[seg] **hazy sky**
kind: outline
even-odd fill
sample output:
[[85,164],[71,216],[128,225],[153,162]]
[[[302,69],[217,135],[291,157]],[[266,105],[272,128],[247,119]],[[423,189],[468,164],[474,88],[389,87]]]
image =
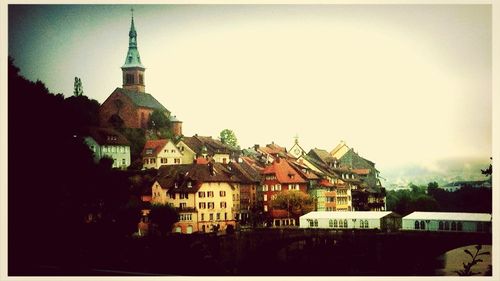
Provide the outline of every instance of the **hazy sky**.
[[[458,157],[483,157],[487,162],[491,154],[491,125],[492,101],[491,8],[487,5],[198,5],[134,5],[135,24],[138,35],[138,48],[145,68],[146,92],[150,93],[182,121],[185,135],[199,134],[217,136],[224,127],[234,130],[242,147],[273,142],[291,148],[295,134],[305,150],[316,147],[330,151],[342,139],[363,156],[377,163],[378,169],[404,163],[430,163],[441,158]],[[102,103],[116,87],[121,87],[121,69],[127,52],[131,5],[96,6],[86,5],[9,5],[9,53],[27,78],[43,80],[51,92],[72,95],[74,76],[81,78],[85,95]]]

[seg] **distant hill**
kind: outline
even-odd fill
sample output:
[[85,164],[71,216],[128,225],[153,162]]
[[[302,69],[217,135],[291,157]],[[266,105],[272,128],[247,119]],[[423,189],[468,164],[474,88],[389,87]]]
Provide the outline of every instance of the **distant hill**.
[[443,186],[453,182],[470,181],[481,181],[489,178],[481,173],[481,169],[484,169],[488,167],[490,163],[490,159],[478,158],[454,158],[450,159],[443,159],[431,164],[411,164],[389,169],[381,169],[381,176],[387,180],[382,181],[383,185],[389,189],[408,185],[410,183],[418,185],[426,185],[430,182],[436,181],[441,186]]

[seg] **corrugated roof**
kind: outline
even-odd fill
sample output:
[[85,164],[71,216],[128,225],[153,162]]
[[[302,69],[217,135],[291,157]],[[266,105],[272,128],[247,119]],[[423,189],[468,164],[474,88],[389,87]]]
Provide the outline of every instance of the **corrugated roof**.
[[407,219],[430,220],[446,220],[475,221],[486,221],[488,222],[492,220],[492,215],[487,213],[474,213],[452,212],[414,212],[402,218]]
[[379,219],[391,214],[395,216],[399,216],[399,215],[390,211],[345,211],[347,212],[341,211],[314,211],[306,214],[300,217],[301,218],[318,219],[322,218],[333,219]]

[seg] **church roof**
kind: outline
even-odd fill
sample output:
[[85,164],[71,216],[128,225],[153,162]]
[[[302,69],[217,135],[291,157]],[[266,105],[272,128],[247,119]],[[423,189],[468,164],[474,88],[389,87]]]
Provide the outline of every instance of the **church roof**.
[[117,88],[116,87],[115,92],[117,91],[126,96],[131,100],[133,104],[139,107],[142,107],[154,109],[165,112],[165,111],[170,113],[166,108],[151,95],[147,93],[138,92],[129,90],[122,88]]

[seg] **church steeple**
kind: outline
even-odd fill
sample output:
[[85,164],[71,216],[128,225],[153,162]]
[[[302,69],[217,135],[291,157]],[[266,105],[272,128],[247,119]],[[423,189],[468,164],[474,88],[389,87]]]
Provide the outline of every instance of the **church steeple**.
[[131,21],[131,25],[129,33],[129,46],[127,54],[124,65],[122,66],[123,80],[123,88],[137,92],[145,93],[144,73],[145,69],[141,62],[140,56],[137,47],[137,33],[135,29],[133,13],[133,9],[131,9],[132,13]]

